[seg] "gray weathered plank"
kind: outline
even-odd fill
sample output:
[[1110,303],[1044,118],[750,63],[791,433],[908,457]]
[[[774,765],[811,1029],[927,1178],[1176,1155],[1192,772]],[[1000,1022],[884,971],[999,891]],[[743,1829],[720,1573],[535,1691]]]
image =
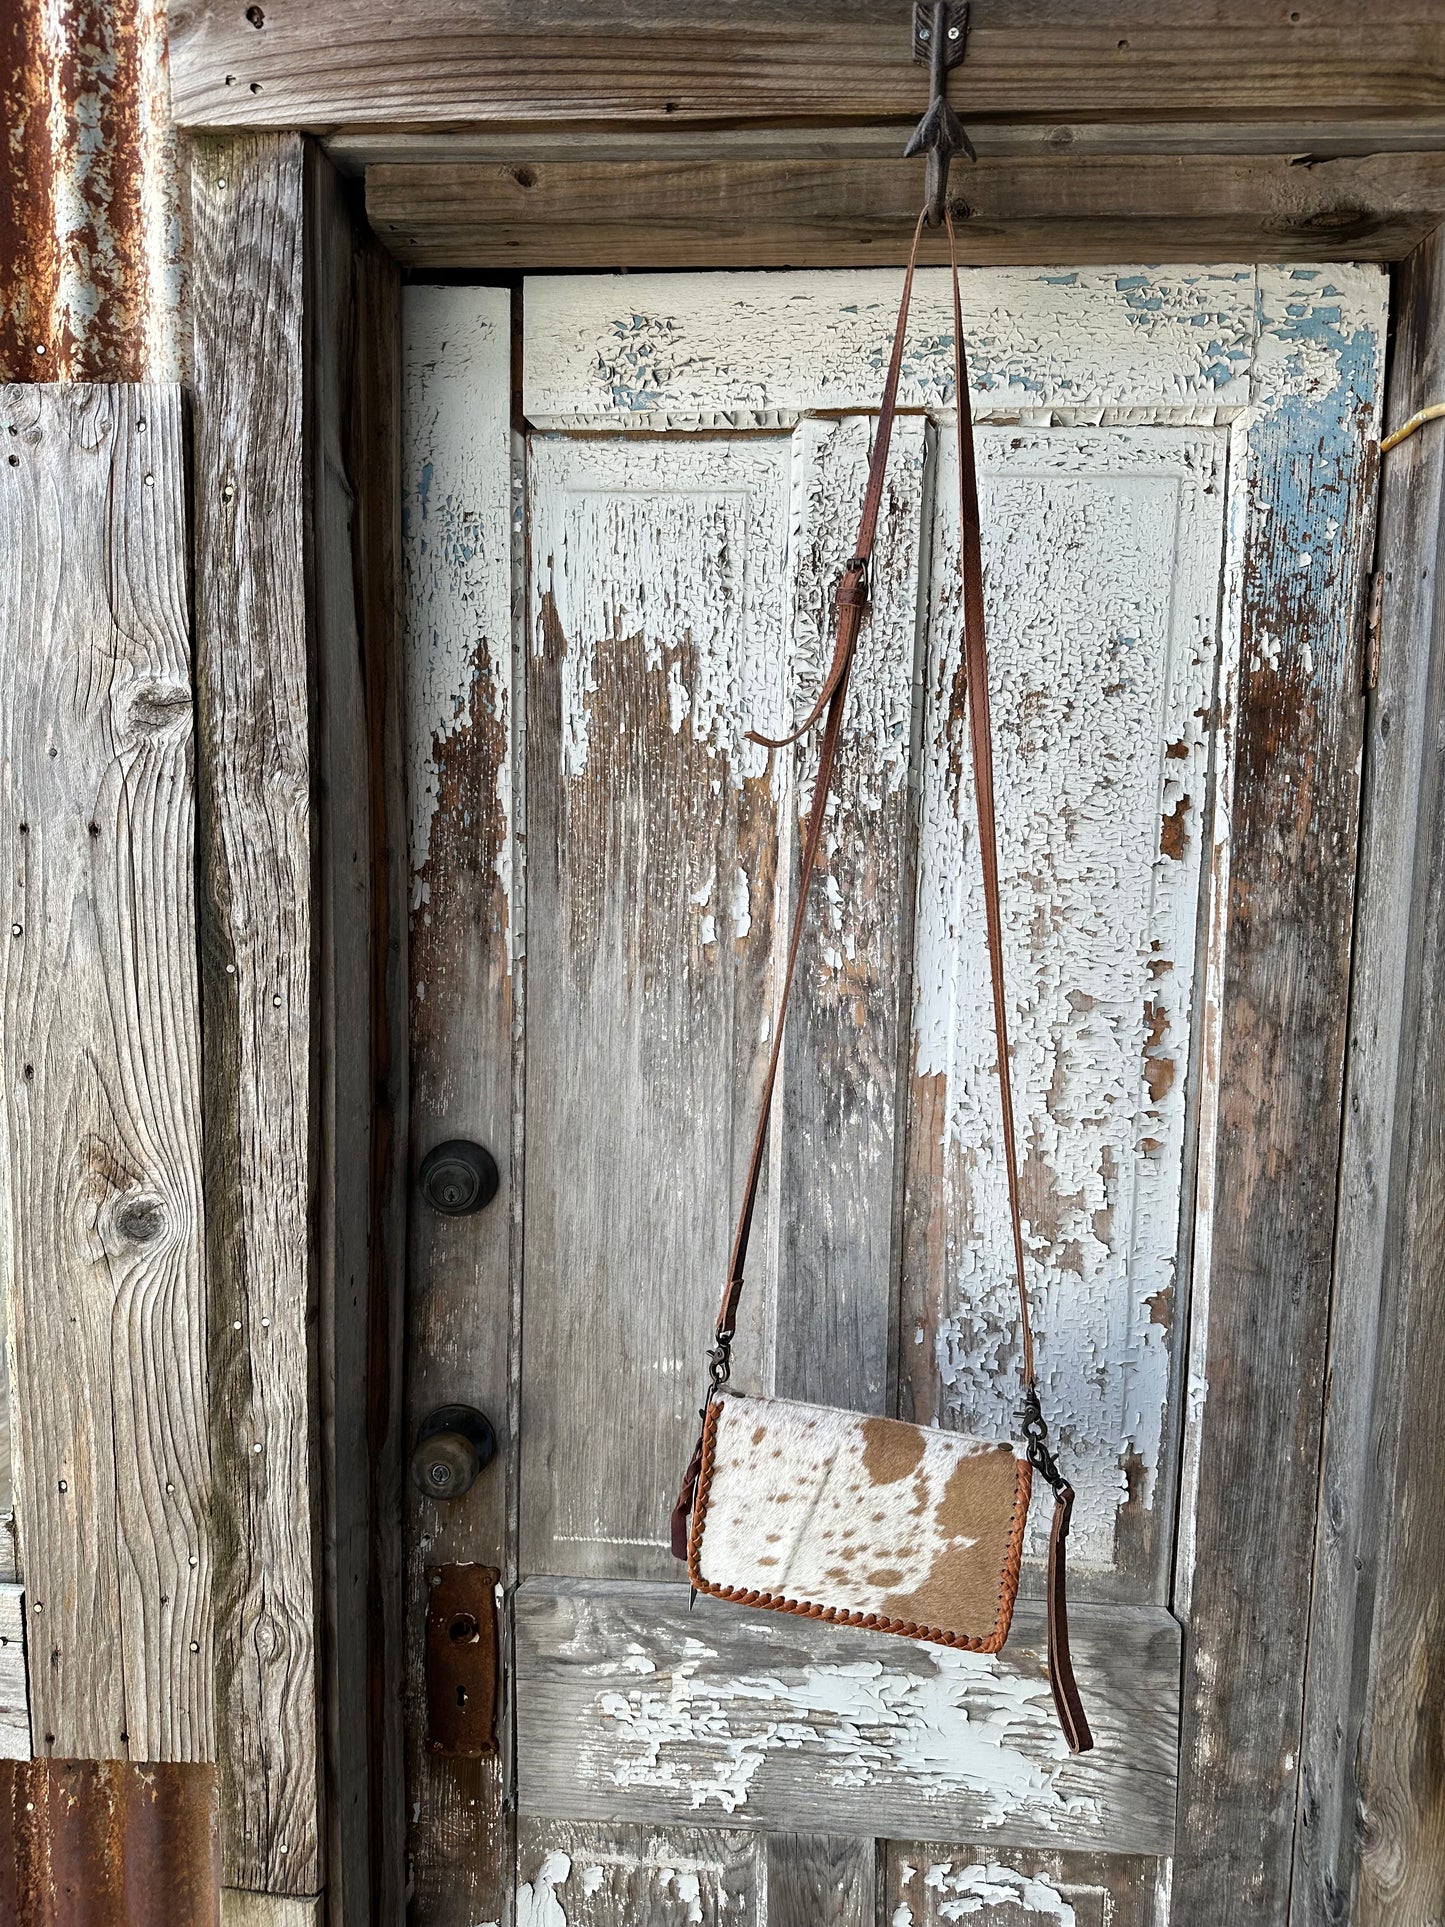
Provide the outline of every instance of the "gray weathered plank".
[[321,1896],[303,1897],[282,1896],[225,1887],[220,1894],[220,1927],[320,1927],[323,1919],[323,1900]]
[[523,1922],[565,1921],[568,1927],[709,1927],[774,1927],[768,1878],[760,1863],[758,1837],[741,1832],[687,1827],[683,1824],[660,1827],[624,1823],[606,1827],[524,1819],[519,1825],[517,1918]]
[[399,372],[400,298],[398,270],[364,228],[356,193],[314,149],[307,158],[311,252],[308,310],[312,389],[308,459],[318,733],[320,996],[319,1166],[317,1220],[327,1639],[327,1848],[332,1905],[345,1921],[400,1915],[405,1887],[401,1676],[401,1393],[405,1220],[405,820],[401,759]]
[[[817,121],[801,126],[706,127],[689,124],[619,130],[558,124],[541,131],[524,128],[339,127],[324,134],[322,144],[339,167],[355,174],[377,165],[536,166],[542,163],[688,161],[897,160],[906,132],[896,123],[874,121],[840,124]],[[1091,122],[1027,121],[969,122],[969,131],[980,158],[1099,155],[1283,155],[1311,160],[1407,152],[1445,152],[1445,117],[1416,114],[1404,119]]]
[[[367,206],[372,224],[398,258],[413,267],[731,267],[880,265],[906,259],[921,192],[919,163],[894,159],[692,160],[672,157],[648,161],[380,164],[367,169]],[[1054,154],[986,158],[953,178],[960,256],[966,264],[1142,261],[1400,259],[1438,222],[1445,207],[1445,153],[1343,156],[1299,166],[1287,155],[1103,155],[1068,151],[1066,160]],[[922,259],[947,262],[946,236],[925,235]]]
[[974,1848],[893,1842],[888,1847],[885,1896],[879,1919],[893,1927],[946,1927],[965,1918],[971,1927],[1165,1927],[1168,1891],[1161,1895],[1158,1861],[1142,1857],[1070,1854],[1019,1848],[1001,1850],[994,1844]]
[[1191,1407],[1176,1579],[1176,1607],[1189,1615],[1175,1905],[1180,1919],[1276,1924],[1286,1911],[1293,1841],[1341,1116],[1361,730],[1361,617],[1373,518],[1382,335],[1380,319],[1344,324],[1327,274],[1260,269],[1259,420],[1236,440],[1253,508],[1233,565],[1242,593],[1239,674],[1220,693],[1237,715],[1225,869],[1215,868],[1208,1003],[1213,1027],[1206,1073],[1218,1108],[1202,1127],[1190,1369]]
[[[528,449],[532,594],[528,705],[527,1267],[521,1571],[672,1577],[666,1518],[696,1432],[708,1331],[716,1312],[763,1065],[775,913],[778,815],[768,752],[743,740],[750,724],[774,731],[783,719],[791,446],[785,437],[641,442],[625,437],[533,438]],[[755,1384],[763,1356],[768,1257],[761,1210],[739,1351]]]
[[320,1878],[315,1444],[310,1336],[316,1284],[311,1215],[314,1141],[312,783],[307,630],[303,242],[304,153],[297,137],[258,137],[196,143],[192,167],[196,405],[194,473],[208,1244],[217,1570],[217,1682],[224,1874],[228,1884],[260,1891],[314,1893]]
[[24,1594],[21,1585],[0,1584],[0,1759],[30,1759],[32,1753],[24,1637]]
[[[773,1383],[776,1394],[869,1412],[890,1412],[897,1309],[901,1054],[909,1026],[916,842],[914,691],[918,680],[927,548],[926,425],[914,417],[895,426],[870,587],[872,610],[862,634],[830,796],[825,859],[812,878],[776,1111],[777,1263]],[[800,424],[794,446],[795,557],[787,659],[793,719],[808,714],[832,656],[832,591],[854,549],[872,442],[870,417]],[[812,808],[816,736],[790,758],[797,827],[790,840],[789,917],[802,881],[796,873],[803,812]]]
[[435,1405],[463,1401],[482,1408],[497,1429],[498,1456],[466,1497],[446,1505],[429,1500],[404,1474],[409,1842],[417,1917],[432,1927],[467,1927],[503,1916],[512,1860],[500,1762],[441,1758],[427,1750],[423,1631],[427,1565],[469,1561],[512,1571],[515,1456],[511,1382],[513,1338],[513,1215],[520,1184],[513,1162],[515,919],[512,651],[510,300],[504,290],[416,288],[404,295],[404,513],[407,743],[411,1174],[434,1144],[455,1137],[472,1138],[493,1152],[503,1177],[500,1196],[482,1213],[458,1219],[439,1216],[415,1194],[410,1214],[405,1443]]
[[[912,63],[907,13],[884,15],[868,0],[740,0],[702,20],[679,0],[631,0],[602,19],[581,0],[553,0],[520,16],[502,0],[457,11],[444,0],[420,0],[403,14],[380,13],[360,0],[249,11],[215,0],[183,0],[170,18],[172,99],[180,125],[279,127],[371,123],[719,120],[917,118],[926,95],[924,77]],[[1308,9],[1263,11],[1250,0],[1222,0],[1205,14],[1158,11],[1129,0],[1083,13],[1061,0],[1001,0],[975,17],[962,92],[975,116],[1066,120],[1435,113],[1442,107],[1436,37],[1429,11],[1408,0],[1319,0]]]
[[878,1844],[872,1839],[825,1834],[778,1831],[767,1834],[763,1842],[767,1871],[767,1927],[873,1927],[880,1921]]
[[1030,1601],[1020,1603],[1009,1644],[993,1659],[777,1613],[745,1612],[702,1597],[690,1613],[686,1586],[608,1581],[524,1580],[515,1603],[517,1691],[529,1714],[517,1733],[519,1810],[537,1817],[666,1821],[711,1816],[732,1826],[906,1837],[948,1836],[1141,1854],[1172,1850],[1180,1630],[1162,1608],[1080,1607],[1071,1621],[1075,1662],[1098,1745],[1094,1754],[1071,1760],[1058,1731],[1044,1669],[1044,1613]]
[[191,666],[186,603],[185,485],[180,391],[172,386],[54,386],[1,392],[0,547],[0,844],[4,845],[3,1236],[17,1407],[17,1504],[27,1571],[33,1721],[36,1750],[67,1757],[206,1760],[214,1747],[205,1301],[202,1288],[201,1077],[196,976]]
[[[1349,1915],[1362,1926],[1430,1919],[1445,1892],[1445,1841],[1439,1822],[1442,1783],[1438,1750],[1419,1742],[1439,1708],[1433,1685],[1440,1575],[1445,1559],[1445,1477],[1437,1413],[1441,1325],[1438,1283],[1444,1168],[1439,1126],[1439,1068],[1443,1057],[1440,852],[1445,848],[1445,795],[1438,753],[1445,721],[1445,607],[1433,562],[1445,537],[1445,440],[1435,424],[1386,456],[1381,505],[1378,687],[1368,707],[1360,872],[1331,1333],[1330,1382],[1317,1539],[1291,1921],[1301,1927]],[[1397,284],[1397,322],[1387,423],[1392,428],[1445,393],[1445,235],[1438,234],[1409,261]]]

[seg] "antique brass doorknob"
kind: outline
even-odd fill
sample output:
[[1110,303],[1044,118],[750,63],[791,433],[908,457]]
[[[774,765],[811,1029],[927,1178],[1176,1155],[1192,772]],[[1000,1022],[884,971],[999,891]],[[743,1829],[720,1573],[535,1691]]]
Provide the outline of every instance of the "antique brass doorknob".
[[411,1458],[412,1474],[419,1489],[433,1500],[454,1500],[470,1489],[480,1471],[491,1462],[496,1450],[495,1432],[488,1418],[476,1408],[464,1405],[447,1405],[435,1409],[421,1425]]

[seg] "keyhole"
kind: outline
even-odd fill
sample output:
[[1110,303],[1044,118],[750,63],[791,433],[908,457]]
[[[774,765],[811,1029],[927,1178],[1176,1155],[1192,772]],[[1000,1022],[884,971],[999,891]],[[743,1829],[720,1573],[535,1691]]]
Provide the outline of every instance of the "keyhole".
[[458,1685],[457,1689],[457,1703],[459,1708],[465,1708],[467,1700],[467,1691],[464,1685]]
[[464,1643],[476,1640],[479,1635],[479,1624],[475,1617],[469,1614],[460,1614],[451,1621],[448,1630],[450,1639],[455,1643]]

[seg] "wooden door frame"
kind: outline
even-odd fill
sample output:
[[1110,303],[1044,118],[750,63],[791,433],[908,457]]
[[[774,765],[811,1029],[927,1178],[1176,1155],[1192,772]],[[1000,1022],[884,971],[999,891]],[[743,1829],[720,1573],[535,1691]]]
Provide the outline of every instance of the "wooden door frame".
[[[398,1551],[388,1536],[402,1468],[398,1341],[408,1165],[405,1125],[405,832],[399,792],[396,582],[396,268],[371,238],[328,164],[296,136],[263,134],[198,142],[195,491],[201,835],[212,931],[219,924],[216,852],[242,823],[255,858],[305,857],[313,878],[280,960],[314,972],[307,1158],[284,1204],[311,1251],[319,1332],[307,1342],[304,1307],[276,1303],[271,1316],[299,1320],[311,1394],[268,1417],[267,1456],[308,1469],[312,1543],[289,1548],[297,1585],[323,1602],[316,1656],[286,1671],[274,1705],[237,1703],[219,1725],[227,1881],[275,1893],[318,1893],[324,1829],[331,1919],[362,1920],[403,1875],[396,1658]],[[1248,664],[1239,692],[1234,866],[1218,1039],[1222,1122],[1214,1168],[1213,1284],[1193,1368],[1210,1389],[1199,1428],[1194,1613],[1189,1625],[1176,1904],[1181,1922],[1283,1920],[1295,1861],[1331,1895],[1349,1888],[1355,1846],[1342,1824],[1321,1856],[1310,1833],[1323,1780],[1337,1816],[1353,1786],[1349,1735],[1369,1725],[1374,1676],[1339,1660],[1374,1603],[1362,1588],[1315,1586],[1315,1560],[1335,1560],[1333,1536],[1279,1532],[1280,1520],[1314,1521],[1332,1341],[1344,1355],[1388,1276],[1402,1323],[1428,1316],[1423,1271],[1407,1259],[1434,1172],[1400,1131],[1394,1083],[1402,1035],[1364,1037],[1357,1008],[1350,1111],[1412,1162],[1401,1181],[1418,1204],[1380,1213],[1366,1270],[1332,1275],[1341,1151],[1348,1007],[1341,986],[1372,966],[1370,930],[1354,936],[1359,757],[1368,721],[1377,810],[1429,794],[1424,763],[1398,768],[1379,728],[1391,712],[1363,695],[1362,623],[1318,647],[1310,689]],[[253,1073],[225,981],[224,948],[204,942],[208,1143],[234,1141],[235,1087]],[[1400,276],[1416,318],[1395,394],[1410,395],[1440,362],[1438,245],[1426,243]],[[1392,678],[1438,690],[1425,608],[1401,591],[1380,618],[1379,653]],[[258,1192],[219,1208],[212,1178],[212,1305],[224,1305],[237,1225],[263,1214]],[[1256,624],[1299,649],[1307,616],[1267,571],[1249,589]],[[1395,581],[1414,581],[1431,560],[1438,525],[1402,513],[1389,535]],[[1373,879],[1403,919],[1428,918],[1434,878],[1390,876],[1380,856]],[[1409,1491],[1439,1519],[1441,1486],[1406,1452],[1386,1498]],[[365,1080],[378,1095],[357,1121],[355,1065],[337,1045],[357,1021],[369,1036]],[[253,572],[254,607],[228,611],[222,584],[237,553]],[[269,1721],[281,1744],[264,1772],[244,1744],[243,1719]],[[1314,1739],[1318,1773],[1301,1796],[1300,1734],[1325,1736],[1338,1712],[1347,1740]],[[307,701],[279,716],[264,693],[300,667]],[[363,1171],[368,1240],[359,1260],[342,1254],[355,1229],[356,1172]],[[1329,1448],[1358,1467],[1359,1415],[1345,1438],[1336,1402]],[[301,473],[306,512],[276,526],[277,495]],[[349,1282],[365,1271],[366,1338],[358,1362]],[[1415,1542],[1384,1537],[1360,1556],[1409,1565]],[[288,795],[291,827],[233,800]],[[279,393],[254,378],[281,338],[286,348]],[[1391,954],[1396,982],[1420,982],[1407,943]],[[1365,556],[1355,556],[1351,599],[1364,619]],[[364,370],[357,412],[335,370]],[[1424,442],[1405,460],[1437,476],[1439,456]],[[365,1869],[365,1836],[380,1840],[380,1880]],[[291,461],[300,432],[303,466],[277,476],[278,449]],[[1313,1598],[1319,1646],[1311,1659],[1306,1633]],[[1254,1601],[1248,1637],[1240,1638],[1240,1601]],[[358,1748],[356,1683],[368,1709]],[[348,1608],[366,1595],[360,1635]],[[367,889],[353,887],[363,846]]]

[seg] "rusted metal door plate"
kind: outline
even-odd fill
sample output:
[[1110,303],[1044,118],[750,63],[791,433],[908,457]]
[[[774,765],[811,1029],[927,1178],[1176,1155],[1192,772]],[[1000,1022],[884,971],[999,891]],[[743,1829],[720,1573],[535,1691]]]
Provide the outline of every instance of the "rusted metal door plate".
[[427,1568],[428,1595],[426,1665],[428,1707],[428,1745],[433,1752],[466,1757],[490,1756],[496,1752],[495,1728],[498,1659],[497,1594],[501,1574],[495,1569],[477,1564],[456,1564]]

